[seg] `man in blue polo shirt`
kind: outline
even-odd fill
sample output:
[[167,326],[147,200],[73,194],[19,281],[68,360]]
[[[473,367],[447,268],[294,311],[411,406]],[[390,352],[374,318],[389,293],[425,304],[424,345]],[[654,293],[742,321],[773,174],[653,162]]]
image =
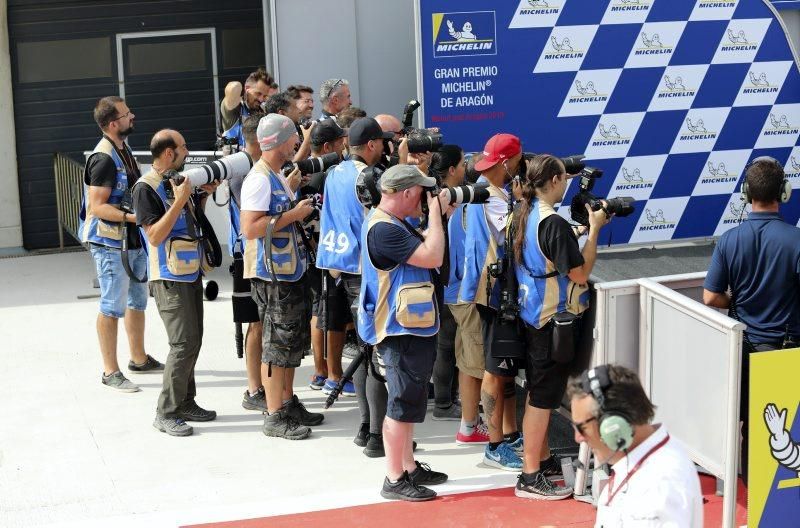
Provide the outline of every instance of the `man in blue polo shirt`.
[[800,229],[784,222],[778,211],[780,203],[787,202],[792,191],[780,162],[768,157],[759,157],[748,165],[742,189],[742,198],[752,205],[752,211],[744,222],[721,236],[715,249],[704,285],[703,303],[718,308],[735,308],[734,314],[747,326],[743,348],[740,415],[743,421],[742,468],[745,477],[747,469],[747,413],[749,397],[749,354],[789,347],[800,336]]

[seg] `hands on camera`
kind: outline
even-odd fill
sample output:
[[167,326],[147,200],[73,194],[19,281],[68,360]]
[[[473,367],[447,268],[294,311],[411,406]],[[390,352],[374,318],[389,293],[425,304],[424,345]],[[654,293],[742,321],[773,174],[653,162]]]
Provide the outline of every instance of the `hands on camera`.
[[589,232],[598,232],[604,226],[609,223],[612,216],[605,210],[606,203],[603,199],[603,208],[594,211],[589,204],[584,204],[587,210],[589,223]]
[[187,203],[193,192],[193,186],[191,182],[188,178],[184,178],[180,184],[175,183],[174,179],[170,179],[170,184],[172,188],[175,199],[173,205],[181,208]]

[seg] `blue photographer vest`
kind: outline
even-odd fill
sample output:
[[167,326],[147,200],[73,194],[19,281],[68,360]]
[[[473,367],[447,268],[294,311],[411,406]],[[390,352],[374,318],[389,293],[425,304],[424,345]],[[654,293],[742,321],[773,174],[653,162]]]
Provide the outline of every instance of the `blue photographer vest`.
[[121,248],[122,234],[122,225],[118,222],[111,222],[95,217],[89,205],[88,195],[89,191],[89,176],[88,172],[89,162],[96,154],[100,153],[108,155],[112,158],[116,167],[116,181],[109,197],[107,203],[115,206],[120,204],[128,186],[128,177],[125,166],[112,142],[104,136],[99,142],[87,160],[84,170],[84,189],[82,203],[79,215],[80,222],[78,230],[81,243],[92,243],[113,248]]
[[[499,286],[494,278],[490,277],[488,273],[488,266],[504,256],[504,246],[499,246],[492,235],[489,224],[483,204],[467,204],[466,209],[466,230],[464,246],[464,271],[457,302],[468,303],[475,303],[495,308],[499,308]],[[507,203],[507,198],[501,189],[493,185],[489,185],[488,189],[491,196]],[[491,298],[487,294],[487,284],[491,289]],[[483,176],[477,182],[489,182]]]
[[239,107],[240,111],[240,116],[234,124],[229,129],[224,131],[222,135],[227,138],[238,138],[238,143],[240,148],[244,148],[245,144],[243,133],[243,123],[246,118],[250,116],[250,112],[246,104],[240,103]]
[[444,300],[445,304],[458,304],[458,297],[464,273],[464,247],[466,235],[466,224],[465,205],[463,204],[456,207],[448,222],[448,238],[450,273],[448,285],[444,290]]
[[358,318],[358,335],[366,342],[373,345],[380,343],[388,336],[399,335],[413,335],[426,337],[435,335],[439,329],[439,317],[434,286],[431,281],[431,271],[404,263],[386,271],[376,268],[370,259],[367,247],[367,238],[369,230],[375,225],[382,222],[392,223],[406,229],[400,221],[378,208],[374,208],[364,223],[361,234],[361,242],[364,249],[361,257],[362,263],[362,283],[359,297]]
[[229,222],[230,226],[228,242],[229,256],[233,257],[235,253],[243,254],[243,242],[241,234],[241,213],[239,205],[236,203],[231,194],[228,204],[229,216]]
[[[244,239],[244,278],[255,278],[271,282],[270,260],[277,280],[281,282],[295,282],[302,278],[306,270],[307,265],[305,248],[298,242],[298,235],[294,222],[281,229],[273,231],[270,248],[266,248],[266,230],[265,236],[254,240]],[[265,214],[270,217],[275,217],[292,209],[293,196],[288,193],[280,177],[270,170],[263,160],[259,160],[253,167],[247,177],[252,177],[254,172],[265,176],[269,178],[271,190],[269,209]]]
[[335,270],[351,274],[361,274],[361,232],[367,210],[359,201],[356,188],[357,178],[366,165],[360,162],[349,160],[338,164],[326,179],[323,194],[324,198],[320,215],[320,241],[318,249],[316,266],[321,269]]
[[556,271],[554,264],[546,258],[541,249],[538,238],[539,226],[544,219],[556,213],[553,207],[537,199],[533,201],[527,222],[523,255],[523,262],[514,264],[519,287],[519,301],[522,320],[540,330],[557,313],[567,311],[577,315],[587,310],[589,302],[589,291],[587,285],[580,285],[572,281],[566,276],[555,276],[547,278],[537,278]]
[[[165,280],[181,282],[195,282],[202,273],[204,257],[202,246],[190,233],[187,223],[193,220],[187,219],[187,209],[192,207],[191,200],[180,214],[166,239],[158,246],[151,244],[144,229],[140,227],[140,232],[147,255],[148,277],[150,281]],[[148,185],[160,196],[166,211],[171,207],[172,201],[167,198],[166,188],[167,182],[156,172],[152,171],[140,179],[136,185]]]

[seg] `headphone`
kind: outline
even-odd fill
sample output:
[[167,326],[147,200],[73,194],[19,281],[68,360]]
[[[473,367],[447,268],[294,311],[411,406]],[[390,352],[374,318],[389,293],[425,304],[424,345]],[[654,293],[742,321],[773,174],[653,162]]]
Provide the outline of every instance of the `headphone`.
[[[746,203],[752,203],[752,198],[749,193],[749,187],[746,174],[749,169],[755,164],[761,162],[773,162],[781,168],[781,172],[783,172],[783,166],[775,159],[769,156],[761,156],[752,160],[745,168],[745,179],[741,186],[741,199]],[[780,183],[776,192],[777,197],[780,203],[787,203],[790,198],[792,190],[791,184],[784,174],[783,178]]]
[[609,365],[603,365],[586,370],[581,379],[581,384],[583,391],[594,396],[600,407],[599,426],[599,432],[601,440],[608,448],[616,452],[629,449],[633,441],[633,428],[628,418],[623,413],[606,408],[605,399],[605,392],[612,384],[609,375]]

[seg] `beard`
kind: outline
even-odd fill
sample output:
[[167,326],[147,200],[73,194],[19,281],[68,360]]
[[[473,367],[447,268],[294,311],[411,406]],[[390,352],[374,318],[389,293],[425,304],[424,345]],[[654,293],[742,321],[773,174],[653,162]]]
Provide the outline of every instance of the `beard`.
[[125,129],[119,129],[118,133],[120,137],[125,138],[129,136],[134,130],[134,124],[130,123],[128,127]]

